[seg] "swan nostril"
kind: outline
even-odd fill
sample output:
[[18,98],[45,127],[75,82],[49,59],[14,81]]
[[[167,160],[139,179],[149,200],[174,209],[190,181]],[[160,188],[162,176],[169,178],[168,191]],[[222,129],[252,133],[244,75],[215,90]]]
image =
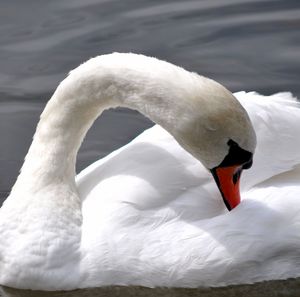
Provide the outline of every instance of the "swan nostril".
[[233,178],[232,179],[234,184],[236,184],[238,181],[241,175],[242,169],[243,168],[239,168],[233,175]]

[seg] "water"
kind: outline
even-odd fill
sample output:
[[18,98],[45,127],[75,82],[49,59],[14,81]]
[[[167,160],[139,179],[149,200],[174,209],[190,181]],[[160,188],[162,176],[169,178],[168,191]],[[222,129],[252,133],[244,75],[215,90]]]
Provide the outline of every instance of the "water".
[[[254,285],[246,285],[230,286],[219,288],[200,288],[196,289],[178,288],[161,288],[129,287],[116,286],[112,287],[96,288],[78,290],[66,292],[59,291],[55,292],[47,292],[24,290],[19,290],[8,288],[3,288],[2,295],[4,297],[233,297],[237,296],[248,297],[299,297],[300,280],[288,279],[290,280],[278,281],[268,281]],[[1,287],[0,289],[0,297],[1,295]]]
[[[89,58],[97,55],[116,51],[141,53],[158,57],[210,77],[225,85],[232,91],[245,90],[249,91],[254,90],[266,94],[281,91],[290,91],[299,97],[300,91],[299,79],[300,69],[300,2],[296,0],[225,0],[179,1],[139,0],[57,0],[50,1],[28,0],[0,0],[0,140],[0,205],[7,195],[16,178],[23,159],[30,144],[39,115],[57,85],[65,76],[67,72]],[[90,131],[79,153],[77,167],[78,171],[94,161],[126,143],[152,123],[136,112],[120,109],[106,112],[95,124]]]

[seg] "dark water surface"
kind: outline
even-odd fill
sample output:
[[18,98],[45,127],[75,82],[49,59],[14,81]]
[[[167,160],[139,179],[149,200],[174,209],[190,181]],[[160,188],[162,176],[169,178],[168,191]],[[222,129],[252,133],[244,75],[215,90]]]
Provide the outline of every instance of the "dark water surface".
[[[32,0],[0,0],[0,172],[0,205],[8,193],[16,178],[23,159],[28,149],[40,113],[59,82],[66,76],[67,72],[89,58],[98,55],[115,51],[142,53],[164,59],[219,81],[232,91],[243,90],[254,90],[266,94],[281,91],[290,91],[299,97],[300,93],[299,77],[300,73],[300,0],[294,0],[225,0],[172,1],[146,0],[54,0],[50,1]],[[106,112],[95,124],[90,131],[79,153],[77,166],[79,170],[118,147],[126,143],[152,123],[136,112],[121,109]]]
[[65,292],[61,291],[51,292],[33,291],[27,290],[19,290],[8,288],[2,288],[2,296],[0,290],[0,296],[7,297],[289,297],[299,297],[300,287],[300,279],[289,279],[285,280],[269,281],[258,283],[254,285],[240,285],[215,288],[200,288],[196,289],[182,288],[151,288],[131,286],[124,287],[120,286],[87,289],[77,290]]

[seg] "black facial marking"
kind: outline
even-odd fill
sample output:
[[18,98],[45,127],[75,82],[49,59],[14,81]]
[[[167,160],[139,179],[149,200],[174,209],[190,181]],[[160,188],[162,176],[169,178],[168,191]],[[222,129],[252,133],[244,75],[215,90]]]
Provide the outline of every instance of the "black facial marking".
[[252,153],[241,148],[237,143],[230,139],[227,143],[229,147],[229,151],[227,155],[218,167],[227,167],[237,165],[242,165],[243,170],[244,169],[249,169],[252,165],[253,154]]

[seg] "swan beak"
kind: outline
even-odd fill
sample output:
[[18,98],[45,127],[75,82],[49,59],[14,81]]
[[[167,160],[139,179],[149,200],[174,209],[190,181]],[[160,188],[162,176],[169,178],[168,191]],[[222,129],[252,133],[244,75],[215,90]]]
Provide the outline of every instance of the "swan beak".
[[215,180],[223,198],[225,204],[229,211],[236,207],[240,202],[240,192],[239,188],[240,180],[241,173],[243,168],[240,166],[234,165],[236,166],[221,167],[217,167],[211,170],[213,176]]

